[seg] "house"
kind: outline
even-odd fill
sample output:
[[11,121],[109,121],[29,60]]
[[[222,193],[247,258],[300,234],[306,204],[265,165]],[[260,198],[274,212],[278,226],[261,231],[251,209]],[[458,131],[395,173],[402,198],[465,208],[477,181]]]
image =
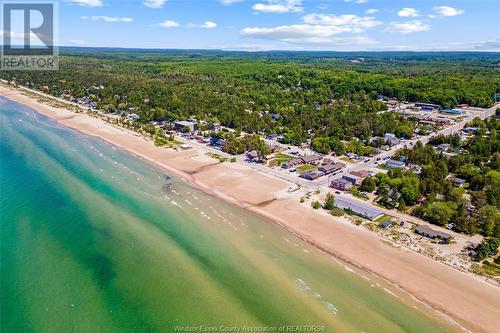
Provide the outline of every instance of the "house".
[[383,103],[385,104],[389,107],[392,108],[396,108],[398,104],[399,103],[395,100],[390,100]]
[[302,159],[297,158],[292,160],[291,160],[282,164],[282,168],[287,169],[292,167],[297,166],[303,163],[302,160]]
[[435,148],[439,151],[444,152],[449,151],[447,150],[451,148],[451,146],[452,145],[448,144],[442,143],[444,144],[440,144]]
[[338,171],[345,167],[345,164],[341,163],[328,163],[318,168],[318,170],[324,173],[325,174],[330,174]]
[[387,145],[391,146],[396,145],[400,143],[400,141],[396,136],[394,133],[385,133],[384,136],[384,141]]
[[247,156],[249,160],[254,161],[258,161],[259,157],[259,155],[257,151],[256,150],[252,150],[252,151],[247,152],[246,156]]
[[311,164],[315,165],[318,164],[321,159],[321,157],[317,155],[304,155],[306,156],[302,156],[298,158],[301,159],[304,164]]
[[140,116],[134,113],[131,113],[127,115],[127,118],[133,121],[138,121],[140,118]]
[[370,174],[368,171],[364,170],[360,170],[358,171],[353,171],[352,170],[351,175],[357,176],[356,177],[360,178],[361,181],[365,178],[371,175]]
[[196,129],[196,123],[191,121],[178,121],[174,122],[174,130],[182,132],[194,132]]
[[390,159],[386,161],[385,166],[388,168],[401,168],[405,166],[405,162],[401,161],[393,160],[394,159]]
[[436,239],[437,238],[447,242],[453,238],[451,235],[443,232],[434,230],[428,226],[426,225],[420,225],[415,229],[415,233],[432,239]]
[[395,134],[393,133],[385,133],[384,136],[384,140],[396,139],[397,138]]
[[379,225],[380,228],[387,229],[391,227],[392,227],[392,222],[391,220],[388,220],[381,222]]
[[210,138],[210,145],[220,148],[223,148],[227,143],[227,141],[223,139],[215,137],[211,137],[213,138]]
[[352,182],[342,178],[338,178],[340,179],[333,180],[330,185],[332,188],[344,191],[346,191],[352,187],[353,186]]
[[311,181],[319,178],[324,175],[324,173],[318,170],[311,170],[313,171],[308,171],[301,174],[300,177],[305,178],[303,179],[311,180]]
[[468,128],[464,128],[462,131],[469,134],[470,133],[474,133],[478,131],[479,127],[466,127]]
[[338,208],[346,210],[352,212],[352,213],[370,220],[375,220],[380,217],[384,215],[383,211],[375,207],[370,206],[370,205],[353,199],[340,197],[335,197],[335,204]]
[[435,111],[440,109],[440,106],[436,104],[426,103],[415,103],[415,106],[419,108],[423,111]]
[[463,187],[465,185],[466,181],[466,180],[456,177],[452,177],[451,179],[450,177],[450,180],[453,184],[455,187]]
[[221,126],[220,123],[213,123],[211,127],[213,131],[219,131],[221,130]]
[[422,170],[421,166],[420,166],[416,164],[408,164],[407,167],[416,174],[420,174]]
[[358,155],[355,153],[347,153],[345,154],[348,158],[356,160],[357,158],[358,160]]
[[360,177],[350,174],[346,174],[344,175],[343,175],[342,179],[346,180],[352,183],[353,186],[358,185],[361,183],[362,179]]

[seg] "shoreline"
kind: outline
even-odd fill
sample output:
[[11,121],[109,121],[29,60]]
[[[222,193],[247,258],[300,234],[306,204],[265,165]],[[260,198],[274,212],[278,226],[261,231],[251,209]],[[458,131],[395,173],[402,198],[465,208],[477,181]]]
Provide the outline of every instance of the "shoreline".
[[258,172],[247,167],[230,163],[216,163],[202,151],[195,148],[178,152],[154,146],[153,143],[129,131],[112,125],[99,118],[91,117],[84,113],[78,113],[45,105],[14,89],[0,86],[0,95],[10,100],[27,106],[42,114],[54,119],[64,126],[70,127],[88,135],[97,137],[163,168],[184,179],[191,185],[220,199],[242,207],[276,223],[304,241],[329,254],[345,262],[376,275],[402,289],[420,301],[449,316],[465,327],[475,331],[494,332],[500,325],[500,289],[468,273],[461,272],[444,264],[404,248],[395,248],[383,243],[380,237],[367,231],[342,222],[337,218],[319,213],[299,203],[297,194],[285,192],[291,183]]

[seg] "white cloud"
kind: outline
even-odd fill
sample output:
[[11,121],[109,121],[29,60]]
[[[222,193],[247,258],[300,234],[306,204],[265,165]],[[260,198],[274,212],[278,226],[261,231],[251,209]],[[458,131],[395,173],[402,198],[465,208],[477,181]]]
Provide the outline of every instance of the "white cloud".
[[218,26],[217,25],[215,22],[210,21],[206,21],[202,24],[194,26],[196,27],[206,29],[212,29]]
[[333,36],[345,31],[344,29],[333,26],[328,26],[301,24],[295,25],[286,25],[270,28],[245,28],[240,32],[242,36],[260,39],[272,40],[276,40],[287,43],[294,44],[306,44],[329,45],[336,45],[349,43],[359,45],[372,43],[373,41],[367,37],[363,36],[342,37],[340,38]]
[[369,15],[372,14],[378,13],[379,11],[380,10],[376,9],[371,8],[367,10],[366,11],[365,13]]
[[81,6],[90,7],[102,7],[103,5],[102,1],[100,0],[70,0],[71,3],[74,3]]
[[162,22],[157,24],[157,25],[161,27],[166,28],[178,27],[179,25],[180,24],[172,20],[166,20]]
[[401,17],[418,17],[419,15],[418,11],[416,9],[408,7],[407,7],[405,8],[404,8],[399,11],[398,11],[397,15]]
[[414,21],[398,22],[391,22],[390,25],[383,31],[390,32],[397,32],[402,34],[406,34],[416,32],[428,31],[431,27],[430,25],[426,24],[425,24],[419,20],[412,20]]
[[168,1],[166,0],[144,0],[142,4],[150,8],[162,8],[165,4]]
[[383,24],[370,17],[360,17],[356,15],[342,15],[338,16],[331,14],[313,14],[302,16],[303,24],[283,25],[269,28],[253,27],[249,27],[241,30],[240,34],[245,37],[272,40],[276,40],[287,43],[295,44],[340,45],[346,45],[350,43],[354,45],[359,45],[373,43],[371,39],[365,36],[358,36],[336,37],[334,35],[345,33],[360,33],[368,29]]
[[38,36],[34,33],[30,31],[29,33],[19,32],[13,31],[12,29],[9,33],[9,30],[0,30],[0,37],[4,35],[5,34],[9,34],[10,36],[10,42],[14,45],[18,44],[19,45],[23,45],[26,36],[30,39],[30,44],[33,45],[41,46],[46,45],[41,41],[40,37],[49,43],[51,43],[51,38],[47,36],[41,37]]
[[298,12],[302,12],[304,7],[301,7],[302,0],[267,0],[267,4],[259,3],[256,4],[252,7],[254,11],[269,13],[279,13]]
[[312,25],[321,25],[341,28],[346,30],[344,32],[351,32],[356,33],[363,32],[365,29],[374,27],[383,24],[372,17],[362,17],[355,15],[351,14],[341,15],[338,16],[333,14],[314,14],[308,14],[303,16],[302,19],[304,23]]
[[113,22],[119,22],[128,23],[133,21],[133,18],[127,17],[120,17],[100,16],[81,16],[81,19],[85,20],[94,21]]
[[441,16],[445,16],[449,17],[450,16],[455,16],[463,14],[465,11],[453,7],[447,6],[437,6],[432,8],[434,9],[434,10],[437,14]]

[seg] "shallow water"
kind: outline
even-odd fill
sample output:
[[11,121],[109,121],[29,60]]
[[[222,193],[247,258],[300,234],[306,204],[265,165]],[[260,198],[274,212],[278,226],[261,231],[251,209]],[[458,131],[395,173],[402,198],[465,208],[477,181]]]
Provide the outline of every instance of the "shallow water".
[[277,226],[251,213],[205,194],[144,161],[97,139],[64,127],[26,107],[0,98],[1,134],[0,222],[1,226],[0,325],[1,332],[138,332],[211,331],[240,331],[245,326],[285,332],[293,331],[293,325],[311,325],[319,331],[334,332],[444,332],[459,330],[434,312],[375,276],[361,272],[319,251]]

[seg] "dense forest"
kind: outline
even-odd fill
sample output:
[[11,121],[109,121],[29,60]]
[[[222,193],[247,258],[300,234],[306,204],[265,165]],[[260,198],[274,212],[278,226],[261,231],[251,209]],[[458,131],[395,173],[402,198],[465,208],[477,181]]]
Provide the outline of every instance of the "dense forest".
[[194,118],[215,122],[249,133],[275,133],[283,135],[283,142],[297,144],[316,138],[315,143],[320,150],[339,150],[339,140],[350,140],[354,137],[365,140],[375,135],[411,128],[412,124],[397,114],[381,112],[386,106],[376,98],[381,95],[404,101],[432,102],[448,107],[463,103],[484,107],[492,104],[493,95],[500,92],[500,55],[493,53],[401,53],[269,52],[250,53],[246,52],[155,50],[91,49],[69,48],[61,50],[60,70],[48,72],[1,72],[0,77],[58,96],[80,98],[85,97],[97,103],[98,108],[110,112],[132,111],[141,116],[141,123],[153,120]]

